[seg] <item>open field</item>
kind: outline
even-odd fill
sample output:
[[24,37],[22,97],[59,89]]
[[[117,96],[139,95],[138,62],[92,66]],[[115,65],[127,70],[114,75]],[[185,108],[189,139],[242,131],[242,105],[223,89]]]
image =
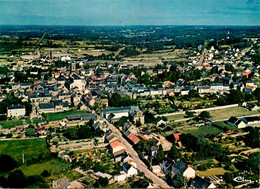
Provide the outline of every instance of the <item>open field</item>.
[[228,108],[222,109],[209,111],[211,116],[212,116],[212,120],[217,120],[228,119],[232,116],[234,116],[238,117],[252,115],[260,113],[257,111],[250,111],[244,108],[240,107],[230,107],[232,108]]
[[12,120],[8,121],[1,121],[0,124],[1,125],[3,129],[8,129],[16,126],[23,125],[23,122],[20,120]]
[[15,159],[16,161],[21,163],[22,161],[22,154],[24,154],[25,162],[33,158],[36,158],[41,154],[48,151],[47,145],[44,139],[28,139],[24,140],[14,140],[4,141],[0,141],[0,154],[4,154],[9,155]]
[[185,118],[186,114],[178,114],[176,115],[172,115],[167,117],[167,120],[170,121],[174,120],[183,119]]
[[44,170],[46,170],[52,175],[56,175],[61,173],[62,172],[66,173],[68,168],[70,167],[69,163],[65,162],[61,162],[60,160],[56,159],[51,159],[49,160],[40,162],[40,163],[33,164],[28,166],[26,165],[21,166],[20,168],[26,176],[36,175],[40,175]]
[[88,112],[83,110],[79,111],[72,110],[63,112],[55,113],[50,113],[46,114],[48,122],[49,121],[55,121],[64,119],[66,116],[71,115],[81,114],[88,113]]
[[196,171],[196,173],[197,175],[207,177],[205,176],[220,175],[224,175],[225,172],[231,172],[226,170],[225,169],[220,167],[221,168],[212,168],[205,171]]
[[201,126],[197,129],[190,129],[190,130],[188,129],[183,132],[188,133],[189,133],[196,136],[206,135],[210,134],[211,135],[216,135],[220,133],[221,132],[222,132],[224,131],[220,129],[213,126]]

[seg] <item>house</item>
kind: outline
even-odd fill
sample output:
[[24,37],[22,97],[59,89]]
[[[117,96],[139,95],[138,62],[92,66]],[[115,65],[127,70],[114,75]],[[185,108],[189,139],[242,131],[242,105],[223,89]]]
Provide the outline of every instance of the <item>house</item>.
[[190,178],[194,178],[195,176],[195,171],[191,166],[186,164],[181,161],[176,161],[172,166],[172,176],[173,176],[178,173],[182,174],[182,175],[188,179]]
[[114,141],[109,144],[109,148],[110,150],[113,154],[114,155],[120,154],[121,153],[126,150],[126,148],[124,144],[120,141],[118,140],[116,140]]
[[193,188],[216,188],[216,186],[212,183],[211,183],[208,181],[198,176],[194,177],[196,178],[191,179],[191,185],[189,185]]
[[88,110],[89,108],[82,102],[81,102],[77,105],[77,109],[80,110]]
[[92,127],[96,130],[98,128],[99,128],[104,131],[106,131],[106,123],[102,121],[95,121],[93,125],[92,123]]
[[174,133],[173,135],[176,143],[177,142],[181,139],[180,138],[181,133]]
[[131,177],[138,174],[138,172],[136,168],[133,168],[135,167],[127,163],[124,163],[123,166],[123,170],[127,173],[127,177]]
[[84,121],[97,120],[97,115],[92,113],[88,113],[84,114],[80,114],[70,115],[66,116],[67,120],[69,121],[73,121],[80,120]]
[[250,111],[255,111],[260,110],[260,107],[257,105],[251,105],[249,108]]
[[7,117],[16,117],[25,116],[26,113],[25,106],[17,104],[14,104],[7,107]]
[[156,146],[152,146],[149,150],[149,151],[151,158],[155,158],[157,155],[158,148]]
[[135,167],[136,168],[137,168],[137,164],[136,163],[132,158],[133,157],[130,157],[129,155],[127,156],[123,159],[123,163],[127,163]]
[[152,172],[156,174],[159,174],[161,171],[161,167],[159,165],[155,165],[151,167]]
[[255,124],[259,125],[260,123],[260,117],[256,116],[251,116],[253,117],[245,117],[241,118],[241,121],[245,122],[248,126],[251,125],[257,125]]
[[123,130],[125,131],[129,131],[130,133],[137,134],[138,132],[138,131],[137,127],[130,122],[129,121],[127,122],[123,125]]
[[130,141],[133,145],[137,144],[140,140],[138,137],[133,134],[131,134],[127,136]]
[[67,188],[71,188],[70,184],[67,178],[66,177],[62,177],[64,178],[61,178],[52,183],[52,187],[55,188],[63,188],[61,189]]
[[165,121],[161,119],[161,120],[157,122],[157,126],[161,126],[162,124],[165,125],[166,125],[166,122]]
[[246,126],[246,122],[242,120],[232,116],[232,118],[231,116],[227,122],[229,125],[239,128],[245,128]]
[[170,171],[171,167],[173,163],[174,162],[170,159],[166,157],[162,160],[163,161],[159,163],[160,166],[162,171],[166,174],[168,174]]
[[41,103],[43,104],[39,104],[39,107],[38,112],[41,113],[54,113],[55,111],[55,107],[53,103]]
[[118,182],[126,180],[127,176],[126,172],[122,171],[121,170],[120,174],[114,175],[114,181],[117,181]]
[[112,178],[112,175],[105,173],[103,173],[99,171],[95,173],[96,176],[104,178],[108,178],[108,179]]

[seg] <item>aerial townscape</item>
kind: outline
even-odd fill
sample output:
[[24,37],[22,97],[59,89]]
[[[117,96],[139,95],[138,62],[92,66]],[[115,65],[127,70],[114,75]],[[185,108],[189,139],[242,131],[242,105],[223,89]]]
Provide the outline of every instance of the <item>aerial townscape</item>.
[[154,25],[103,26],[31,25],[6,25],[0,25],[0,188],[259,188],[259,164],[260,90],[260,26]]

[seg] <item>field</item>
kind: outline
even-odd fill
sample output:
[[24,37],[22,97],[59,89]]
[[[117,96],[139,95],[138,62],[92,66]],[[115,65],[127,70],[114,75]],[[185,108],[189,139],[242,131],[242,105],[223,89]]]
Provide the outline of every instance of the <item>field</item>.
[[197,175],[207,177],[205,176],[220,175],[224,175],[225,172],[231,172],[229,171],[228,171],[223,168],[212,168],[210,169],[209,169],[205,171],[196,171],[196,173]]
[[236,128],[227,124],[223,121],[218,121],[220,122],[215,122],[213,123],[220,127],[224,129],[225,130],[232,130]]
[[41,123],[43,121],[39,120],[41,119],[35,118],[33,119],[33,123],[37,124],[35,123]]
[[232,116],[234,116],[238,117],[252,115],[260,113],[257,111],[250,111],[244,108],[240,107],[230,107],[232,108],[228,108],[217,110],[215,110],[209,111],[211,116],[212,116],[212,120],[217,120],[228,119]]
[[167,120],[170,121],[176,120],[183,119],[185,118],[186,114],[176,114],[178,115],[167,116]]
[[3,129],[8,129],[16,126],[23,125],[23,122],[20,120],[13,120],[9,121],[1,121],[0,124],[1,125]]
[[55,113],[50,113],[46,114],[48,122],[49,121],[56,121],[64,119],[66,116],[71,115],[81,114],[88,113],[88,112],[83,110],[79,111],[72,110],[63,112]]
[[24,154],[25,160],[25,162],[30,159],[35,158],[36,158],[41,154],[44,152],[48,151],[47,145],[44,139],[28,139],[26,140],[16,140],[4,141],[0,141],[0,154],[4,154],[9,155],[15,159],[16,161],[21,163],[22,161],[22,154]]
[[28,166],[24,165],[20,167],[20,168],[26,176],[36,175],[40,175],[44,170],[46,170],[52,175],[56,175],[62,173],[66,173],[68,168],[70,167],[69,163],[65,162],[61,162],[60,160],[56,159],[51,159],[49,160],[40,162],[40,163],[33,164]]
[[221,132],[222,132],[224,131],[220,129],[213,126],[201,126],[197,129],[192,130],[188,130],[188,129],[183,132],[188,133],[189,133],[196,136],[206,135],[210,134],[211,135],[216,135],[220,133]]

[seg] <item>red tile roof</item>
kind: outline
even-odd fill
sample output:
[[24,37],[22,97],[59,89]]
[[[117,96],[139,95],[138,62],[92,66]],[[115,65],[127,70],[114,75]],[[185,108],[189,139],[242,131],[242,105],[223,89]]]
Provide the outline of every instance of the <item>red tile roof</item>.
[[115,141],[111,142],[110,145],[112,149],[113,149],[119,146],[124,147],[126,146],[121,142],[118,140]]
[[140,140],[138,137],[133,134],[129,134],[131,135],[128,135],[128,138],[135,144],[139,142]]

